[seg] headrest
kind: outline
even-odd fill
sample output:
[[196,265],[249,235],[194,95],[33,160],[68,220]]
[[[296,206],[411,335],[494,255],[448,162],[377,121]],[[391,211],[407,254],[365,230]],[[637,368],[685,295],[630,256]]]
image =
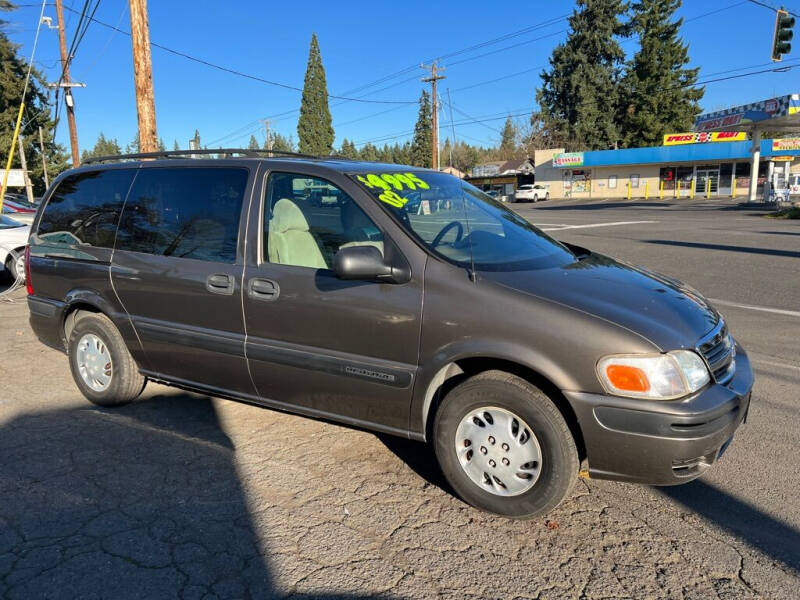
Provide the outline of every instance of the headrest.
[[301,209],[292,201],[286,198],[282,198],[274,205],[272,218],[270,222],[270,230],[280,233],[284,233],[288,231],[301,231],[305,232],[309,231],[309,225]]

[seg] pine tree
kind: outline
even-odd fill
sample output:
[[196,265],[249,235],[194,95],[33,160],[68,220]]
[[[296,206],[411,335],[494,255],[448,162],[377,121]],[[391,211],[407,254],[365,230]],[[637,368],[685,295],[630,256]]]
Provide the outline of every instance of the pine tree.
[[316,34],[312,34],[298,123],[299,149],[301,153],[316,155],[330,155],[333,149],[334,133],[328,102],[326,78]]
[[415,127],[414,135],[411,148],[411,165],[429,168],[432,164],[432,112],[430,96],[427,91],[423,89],[420,97],[418,117]]
[[633,16],[628,26],[630,33],[639,37],[640,48],[629,63],[622,83],[623,99],[620,103],[619,115],[623,146],[639,146],[660,144],[665,133],[690,131],[700,110],[698,103],[704,93],[704,88],[693,87],[698,78],[699,68],[689,69],[685,68],[689,61],[688,47],[679,36],[682,19],[674,20],[675,13],[681,5],[681,0],[639,0],[632,5]]
[[359,153],[359,159],[365,161],[374,162],[378,161],[378,150],[372,143],[366,143],[361,149]]
[[174,140],[173,149],[175,151],[177,151],[181,149],[177,140],[177,139]]
[[340,156],[351,159],[358,159],[358,152],[353,142],[344,137],[342,142],[341,147],[338,153]]
[[[63,147],[54,142],[54,123],[50,115],[50,108],[46,91],[44,89],[44,78],[37,70],[33,68],[26,95],[20,134],[22,139],[30,176],[36,195],[41,195],[44,191],[43,164],[39,145],[38,128],[42,128],[48,171],[51,180],[68,166],[68,157]],[[28,59],[18,54],[19,46],[10,41],[4,31],[6,22],[0,18],[0,156],[3,156],[3,169],[12,140],[23,92],[24,82],[28,67]],[[18,151],[16,146],[13,150],[12,168],[20,168]],[[8,2],[1,0],[0,11],[9,11],[15,8]]]
[[499,150],[502,159],[507,160],[513,158],[516,153],[517,147],[516,136],[517,138],[517,130],[510,116],[509,116],[506,121],[501,133],[501,140]]
[[261,149],[260,148],[260,146],[255,136],[251,134],[248,145],[248,149],[255,150]]
[[[271,133],[270,137],[272,142],[272,149],[276,151],[291,152],[296,152],[295,144],[292,136],[286,137],[279,133]],[[267,149],[266,142],[264,148]]]
[[123,153],[117,140],[113,138],[106,138],[104,134],[100,132],[93,148],[88,150],[85,148],[81,155],[81,160],[84,161],[88,158],[102,156],[119,155]]
[[570,31],[566,41],[555,48],[551,56],[549,69],[541,72],[542,86],[537,92],[537,100],[548,128],[566,141],[566,145],[571,148],[605,149],[616,146],[620,139],[615,112],[619,96],[620,65],[625,55],[615,37],[626,33],[619,17],[625,10],[624,0],[577,0],[577,6],[569,19]]
[[125,154],[132,154],[139,153],[141,148],[139,135],[138,130],[136,134],[132,141],[126,145],[125,150]]

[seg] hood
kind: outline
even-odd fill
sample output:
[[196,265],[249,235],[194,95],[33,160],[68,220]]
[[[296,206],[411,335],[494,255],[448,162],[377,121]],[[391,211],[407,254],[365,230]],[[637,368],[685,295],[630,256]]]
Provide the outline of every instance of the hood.
[[592,253],[581,259],[562,266],[528,271],[480,271],[480,277],[523,292],[560,303],[618,324],[648,339],[664,351],[695,346],[699,339],[713,328],[720,318],[719,314],[702,295],[692,288],[675,279],[641,268],[622,263],[603,255]]

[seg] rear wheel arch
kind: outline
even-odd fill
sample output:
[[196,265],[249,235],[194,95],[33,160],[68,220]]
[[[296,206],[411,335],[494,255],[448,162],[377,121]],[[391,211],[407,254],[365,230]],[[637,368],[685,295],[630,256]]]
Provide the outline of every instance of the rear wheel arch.
[[441,368],[431,380],[427,388],[423,408],[422,421],[426,440],[431,441],[433,434],[433,425],[438,407],[447,393],[463,381],[481,373],[494,370],[506,372],[517,376],[541,390],[556,406],[566,422],[572,435],[581,461],[587,457],[582,432],[576,415],[569,402],[554,383],[542,373],[526,365],[505,359],[489,357],[470,357],[453,361]]
[[107,315],[97,306],[88,302],[79,301],[68,305],[64,312],[64,316],[62,322],[62,337],[66,346],[76,322],[83,316],[91,314],[102,314],[110,319],[109,315]]

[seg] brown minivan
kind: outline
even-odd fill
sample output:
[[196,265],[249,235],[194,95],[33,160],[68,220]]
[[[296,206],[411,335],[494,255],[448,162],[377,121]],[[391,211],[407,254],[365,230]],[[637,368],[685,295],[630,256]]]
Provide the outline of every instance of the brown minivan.
[[474,187],[450,175],[414,167],[295,156],[272,158],[228,151],[225,158],[182,158],[182,152],[103,159],[61,175],[47,192],[32,228],[26,265],[31,325],[42,342],[67,353],[76,384],[90,401],[106,406],[131,402],[150,380],[227,398],[430,442],[444,474],[459,496],[474,506],[510,517],[532,517],[552,509],[568,494],[582,467],[590,477],[666,485],[687,482],[705,472],[721,455],[747,414],[754,377],[747,356],[713,306],[695,290],[675,280],[554,239]]

